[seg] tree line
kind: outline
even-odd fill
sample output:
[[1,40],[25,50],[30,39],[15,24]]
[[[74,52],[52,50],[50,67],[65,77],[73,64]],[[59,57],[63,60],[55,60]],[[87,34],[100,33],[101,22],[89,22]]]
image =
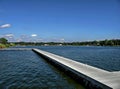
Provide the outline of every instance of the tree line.
[[94,40],[96,41],[91,41],[77,42],[8,42],[8,40],[4,38],[0,38],[0,48],[5,48],[6,47],[18,45],[22,45],[27,46],[27,45],[38,46],[50,46],[54,45],[52,46],[56,45],[60,46],[63,45],[67,46],[67,45],[82,46],[120,46],[120,39],[115,39],[109,40],[105,39],[107,40],[98,41]]
[[39,46],[43,46],[44,45],[45,46],[58,45],[60,46],[63,45],[67,46],[68,45],[83,46],[120,46],[120,39],[115,39],[109,40],[105,39],[107,40],[97,41],[92,41],[78,42],[14,42],[14,44],[19,45],[28,45]]

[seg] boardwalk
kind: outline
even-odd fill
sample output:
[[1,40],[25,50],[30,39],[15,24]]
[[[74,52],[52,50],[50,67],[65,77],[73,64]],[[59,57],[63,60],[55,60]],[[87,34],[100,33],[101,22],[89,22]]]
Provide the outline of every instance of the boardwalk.
[[37,49],[33,49],[33,51],[34,51],[50,60],[56,63],[62,65],[60,66],[65,66],[66,68],[67,69],[74,72],[74,73],[79,74],[77,75],[85,79],[86,83],[90,83],[96,87],[96,88],[109,89],[120,89],[120,72],[111,72],[107,71],[94,67],[78,62],[74,61],[70,59],[59,56],[48,52]]

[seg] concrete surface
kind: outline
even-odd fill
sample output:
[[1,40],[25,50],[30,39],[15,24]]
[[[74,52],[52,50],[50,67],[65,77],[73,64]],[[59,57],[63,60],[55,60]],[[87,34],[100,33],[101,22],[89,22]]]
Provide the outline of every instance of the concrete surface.
[[84,79],[87,81],[94,83],[95,86],[99,86],[99,88],[104,89],[120,89],[120,71],[116,72],[111,72],[97,68],[89,65],[78,62],[67,58],[65,58],[61,56],[56,55],[45,51],[43,51],[39,49],[33,49],[33,51],[34,51],[41,55],[46,57],[54,62],[56,62],[60,64],[61,65],[68,67],[70,69],[72,70],[70,71],[77,71],[74,73],[79,73],[79,75],[81,78],[84,74]]

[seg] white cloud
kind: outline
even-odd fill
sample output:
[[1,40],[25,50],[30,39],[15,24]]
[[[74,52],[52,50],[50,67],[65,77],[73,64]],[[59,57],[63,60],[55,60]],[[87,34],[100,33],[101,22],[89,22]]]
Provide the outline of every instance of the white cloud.
[[63,38],[62,38],[58,41],[63,42],[66,40]]
[[64,41],[66,40],[63,38],[59,40]]
[[30,36],[35,37],[37,36],[37,34],[33,34]]
[[13,42],[15,40],[14,35],[15,34],[10,33],[9,34],[5,34],[0,36],[1,37],[6,38],[9,42]]
[[19,38],[15,40],[17,41],[15,42],[22,42],[23,40]]
[[7,34],[4,36],[9,37],[13,37],[15,35],[13,34]]
[[14,34],[5,34],[4,37],[6,38],[10,41],[14,39]]
[[0,28],[7,28],[11,27],[11,24],[2,24],[4,25],[0,25]]

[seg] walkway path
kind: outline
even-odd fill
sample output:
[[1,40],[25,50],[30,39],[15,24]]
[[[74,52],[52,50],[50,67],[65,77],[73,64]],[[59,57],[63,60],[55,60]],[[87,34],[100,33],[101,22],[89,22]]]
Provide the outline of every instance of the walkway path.
[[87,81],[91,82],[91,84],[93,84],[97,87],[99,87],[103,89],[120,89],[120,72],[111,72],[104,70],[88,65],[75,61],[71,60],[72,59],[65,58],[61,56],[56,55],[48,52],[37,49],[34,49],[32,50],[40,54],[41,55],[46,57],[54,62],[56,62],[62,65],[67,67],[71,69],[71,71],[75,71],[80,74],[78,75],[81,76]]

